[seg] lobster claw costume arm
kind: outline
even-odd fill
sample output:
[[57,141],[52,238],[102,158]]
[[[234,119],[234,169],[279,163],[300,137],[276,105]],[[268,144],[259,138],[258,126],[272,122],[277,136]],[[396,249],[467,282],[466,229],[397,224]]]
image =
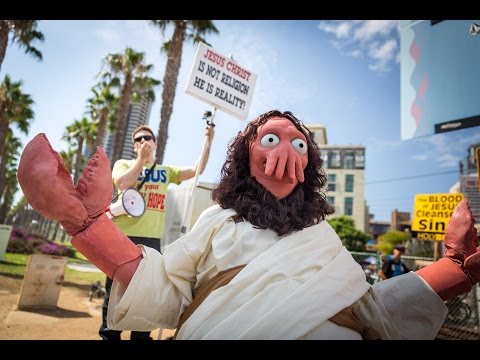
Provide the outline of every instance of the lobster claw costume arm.
[[18,179],[23,192],[29,203],[36,211],[48,218],[59,221],[67,232],[72,238],[72,245],[76,248],[91,262],[111,278],[119,281],[123,286],[127,287],[142,257],[141,250],[110,221],[105,214],[105,209],[110,202],[112,193],[111,172],[108,159],[103,150],[99,147],[86,166],[76,188],[70,174],[59,154],[52,148],[45,134],[41,133],[28,143],[22,154],[18,170]]
[[441,299],[445,301],[470,291],[473,285],[480,281],[480,247],[478,247],[477,231],[474,225],[474,220],[467,199],[463,199],[457,206],[447,226],[445,234],[445,244],[446,250],[445,257],[436,262],[417,271],[417,274],[425,280],[440,297]]

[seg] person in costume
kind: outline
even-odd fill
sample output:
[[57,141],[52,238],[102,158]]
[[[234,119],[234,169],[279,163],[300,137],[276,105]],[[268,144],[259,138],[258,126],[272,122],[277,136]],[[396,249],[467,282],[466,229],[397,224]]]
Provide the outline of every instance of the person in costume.
[[[147,331],[157,328],[177,328],[176,339],[434,339],[447,313],[444,301],[469,291],[480,279],[480,255],[473,218],[466,199],[458,204],[447,227],[445,237],[446,252],[444,258],[418,271],[395,277],[370,286],[361,267],[351,256],[325,218],[332,211],[325,199],[324,188],[326,181],[319,150],[310,133],[292,113],[272,110],[256,118],[230,144],[218,187],[213,191],[212,197],[218,203],[203,212],[190,232],[168,246],[163,255],[146,246],[136,246],[104,215],[104,208],[110,202],[111,184],[108,160],[100,147],[89,162],[76,188],[58,153],[52,149],[45,135],[40,133],[27,145],[20,161],[18,176],[23,192],[34,209],[46,216],[60,221],[72,237],[72,244],[94,264],[114,280],[108,312],[108,328]],[[113,241],[121,252],[111,250]]]

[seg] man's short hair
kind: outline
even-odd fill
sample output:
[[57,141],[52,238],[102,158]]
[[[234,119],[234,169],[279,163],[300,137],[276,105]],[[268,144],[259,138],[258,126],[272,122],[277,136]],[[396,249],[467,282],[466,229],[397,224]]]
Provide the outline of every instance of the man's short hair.
[[151,128],[145,125],[142,125],[138,127],[132,132],[132,142],[134,142],[135,135],[139,132],[142,131],[149,131],[152,136],[154,142],[156,142],[156,138]]
[[405,246],[397,244],[398,245],[395,245],[394,249],[396,249],[400,251],[405,252]]

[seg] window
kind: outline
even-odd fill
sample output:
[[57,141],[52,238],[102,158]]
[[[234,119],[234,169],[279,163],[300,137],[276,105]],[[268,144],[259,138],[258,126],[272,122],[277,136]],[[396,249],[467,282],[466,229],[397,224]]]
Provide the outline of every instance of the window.
[[336,191],[336,183],[335,185],[336,179],[336,174],[327,174],[327,190],[330,191]]
[[328,156],[328,168],[341,168],[341,157],[340,150],[330,150]]
[[327,200],[328,204],[332,205],[332,206],[334,205],[335,197],[331,196],[327,196]]
[[323,161],[323,166],[327,167],[328,169],[328,153],[325,151],[321,151],[320,156]]
[[346,175],[345,180],[345,192],[353,192],[354,184],[354,175]]
[[347,215],[352,216],[353,214],[353,198],[351,197],[345,197],[345,199],[344,214]]
[[355,168],[358,169],[364,169],[365,165],[365,155],[364,150],[357,150],[355,153]]
[[354,154],[353,150],[345,150],[344,155],[344,168],[347,169],[353,169],[354,167]]

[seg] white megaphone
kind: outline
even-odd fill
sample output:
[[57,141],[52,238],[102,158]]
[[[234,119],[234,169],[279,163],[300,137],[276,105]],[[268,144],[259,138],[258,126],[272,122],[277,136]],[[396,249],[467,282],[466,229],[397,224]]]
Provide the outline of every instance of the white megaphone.
[[141,193],[133,187],[129,187],[120,194],[119,199],[115,202],[111,203],[109,207],[105,211],[107,216],[111,219],[118,216],[126,214],[133,217],[140,217],[145,211],[145,201]]

